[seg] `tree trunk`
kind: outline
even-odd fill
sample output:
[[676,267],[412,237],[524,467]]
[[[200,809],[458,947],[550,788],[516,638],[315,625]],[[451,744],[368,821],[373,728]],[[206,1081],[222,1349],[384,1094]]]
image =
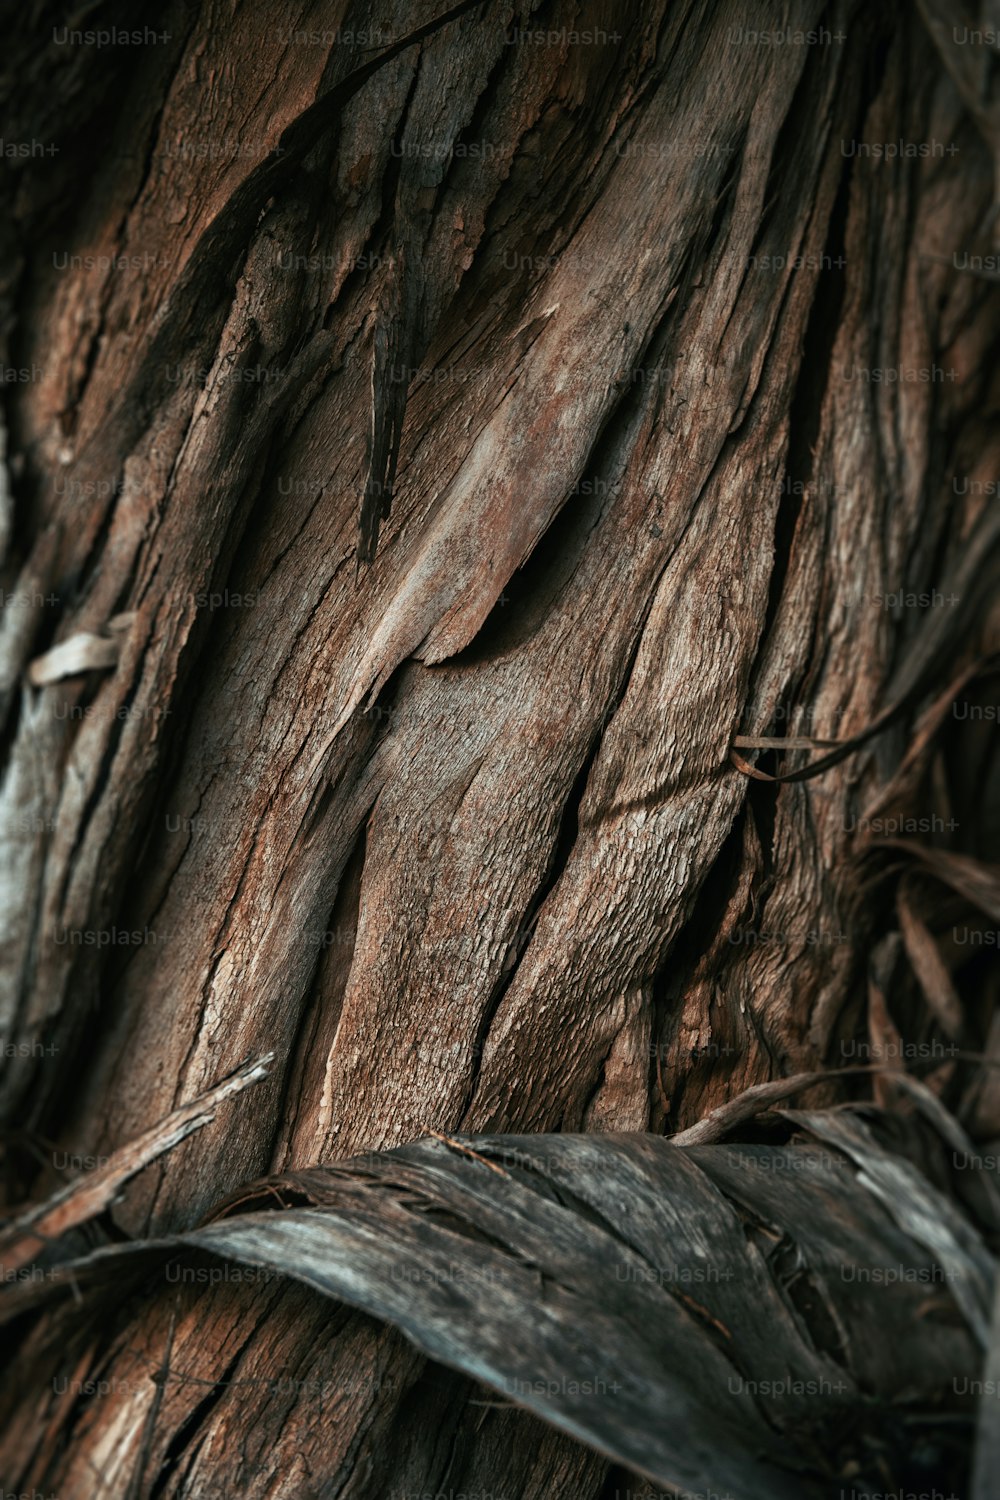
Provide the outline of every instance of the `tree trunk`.
[[[6,142],[51,145],[3,161],[12,209],[2,229],[7,450],[3,631],[4,1081],[8,1202],[43,1198],[251,1060],[270,1054],[267,1076],[138,1175],[87,1233],[86,1244],[186,1232],[248,1182],[448,1133],[679,1132],[755,1083],[883,1057],[893,1037],[929,1049],[935,1090],[983,1134],[1000,1133],[996,1100],[955,1053],[986,1048],[996,975],[960,945],[961,886],[941,920],[928,918],[928,851],[989,859],[1000,803],[995,724],[957,722],[989,701],[987,588],[997,580],[997,341],[991,114],[969,106],[979,55],[935,9],[797,0],[780,25],[818,34],[767,45],[754,30],[779,24],[766,4],[489,4],[168,5],[157,22],[121,0],[74,25],[147,29],[141,44],[89,44],[45,2],[15,23],[6,74]],[[452,1494],[599,1497],[627,1480],[602,1457],[419,1355],[393,1327],[278,1282],[160,1289],[97,1319],[66,1308],[21,1324],[13,1368],[28,1412],[2,1464],[9,1489],[161,1497]],[[811,1104],[871,1096],[871,1080],[854,1075],[814,1086]],[[112,1382],[98,1401],[57,1394],[64,1373]],[[154,1383],[165,1350],[185,1380]]]

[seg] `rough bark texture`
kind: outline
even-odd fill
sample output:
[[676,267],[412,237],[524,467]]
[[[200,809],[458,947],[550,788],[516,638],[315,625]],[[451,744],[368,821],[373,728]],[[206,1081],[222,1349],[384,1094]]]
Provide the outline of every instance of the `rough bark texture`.
[[[4,368],[7,466],[0,510],[5,600],[0,636],[3,1039],[8,1198],[39,1198],[59,1185],[59,1160],[108,1156],[251,1059],[274,1054],[266,1079],[137,1176],[85,1238],[182,1234],[248,1182],[452,1132],[678,1132],[752,1085],[909,1045],[952,1048],[932,1085],[979,1139],[1000,1133],[997,1082],[960,1061],[957,1049],[1000,1051],[990,1017],[997,979],[954,934],[999,918],[995,887],[975,863],[996,849],[1000,784],[994,722],[956,723],[951,702],[989,703],[999,532],[995,277],[960,262],[994,254],[993,120],[984,71],[940,33],[965,20],[940,6],[691,3],[385,4],[208,3],[167,5],[148,45],[99,47],[49,41],[62,26],[147,26],[138,6],[111,3],[72,19],[38,2],[15,20],[4,74],[6,139],[54,144],[54,155],[2,159],[11,208],[0,229]],[[122,1376],[126,1400],[53,1406],[30,1461],[19,1447],[9,1476],[75,1500],[99,1474],[108,1494],[372,1495],[446,1487],[532,1497],[613,1494],[608,1462],[523,1413],[485,1409],[464,1377],[426,1364],[394,1330],[277,1281],[178,1303],[162,1292],[103,1334],[58,1315],[81,1370]],[[133,1370],[169,1349],[191,1381],[171,1404]],[[818,45],[752,45],[733,34],[780,25],[827,29]],[[267,1385],[287,1369],[337,1388],[334,1410]],[[47,1381],[45,1318],[20,1345],[19,1382]],[[878,726],[816,777],[790,780],[822,752]],[[855,1076],[814,1089],[812,1105],[871,1088]],[[233,1408],[218,1397],[235,1372],[259,1384]],[[895,159],[860,149],[899,142],[932,150]]]

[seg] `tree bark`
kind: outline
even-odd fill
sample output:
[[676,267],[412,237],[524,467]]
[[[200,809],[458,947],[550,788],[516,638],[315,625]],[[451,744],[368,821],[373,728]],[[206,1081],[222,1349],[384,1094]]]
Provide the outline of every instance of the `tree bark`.
[[[891,1039],[986,1049],[995,981],[953,938],[972,908],[956,874],[943,918],[928,916],[941,880],[918,849],[990,859],[1000,784],[993,724],[959,724],[951,702],[988,702],[997,550],[996,309],[993,228],[993,142],[937,48],[960,55],[914,8],[798,0],[782,24],[822,33],[814,45],[746,40],[778,23],[764,4],[481,4],[267,4],[254,7],[171,4],[142,46],[58,42],[63,17],[40,3],[15,25],[6,77],[8,139],[55,146],[52,156],[4,160],[12,209],[3,230],[4,366],[8,464],[0,674],[6,718],[0,824],[8,889],[1,914],[8,1200],[43,1197],[60,1183],[59,1162],[96,1165],[248,1060],[273,1053],[267,1077],[135,1177],[89,1235],[109,1240],[186,1232],[249,1182],[448,1133],[678,1132],[756,1083],[876,1057]],[[24,1328],[14,1368],[42,1416],[9,1448],[11,1481],[75,1495],[375,1495],[446,1487],[512,1496],[600,1496],[616,1479],[606,1460],[521,1412],[483,1407],[473,1383],[420,1357],[394,1329],[287,1284],[133,1298],[106,1327],[65,1307]],[[950,1055],[933,1085],[987,1136],[1000,1128],[985,1085]],[[54,1392],[66,1364],[119,1383],[90,1407]],[[870,1093],[855,1075],[815,1086],[812,1105]],[[137,7],[103,6],[101,25],[146,28]],[[166,1349],[185,1382],[149,1382]],[[309,1376],[339,1391],[332,1411],[305,1388]],[[828,741],[854,747],[812,777]],[[271,1376],[290,1369],[300,1394],[275,1393]]]

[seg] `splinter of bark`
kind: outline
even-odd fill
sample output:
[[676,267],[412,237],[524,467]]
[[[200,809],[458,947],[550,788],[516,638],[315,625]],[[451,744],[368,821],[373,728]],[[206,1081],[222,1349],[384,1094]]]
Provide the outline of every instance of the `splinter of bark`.
[[66,1186],[41,1204],[36,1205],[9,1227],[6,1236],[9,1245],[4,1254],[4,1264],[10,1271],[24,1266],[50,1241],[95,1217],[110,1205],[123,1185],[149,1164],[213,1120],[219,1105],[265,1077],[274,1055],[270,1053],[245,1064],[213,1088],[177,1109],[147,1132],[114,1153],[104,1167]]
[[505,1178],[510,1176],[503,1168],[492,1162],[461,1142],[450,1136],[439,1132],[428,1126],[424,1126],[427,1134],[454,1150],[459,1152],[481,1163],[495,1173]]
[[889,1074],[897,1081],[901,1076],[894,1067],[888,1064],[867,1064],[797,1074],[752,1086],[711,1112],[695,1124],[670,1137],[673,1144],[686,1146],[716,1142],[735,1126],[746,1123],[771,1105],[801,1090],[833,1078],[865,1074]]

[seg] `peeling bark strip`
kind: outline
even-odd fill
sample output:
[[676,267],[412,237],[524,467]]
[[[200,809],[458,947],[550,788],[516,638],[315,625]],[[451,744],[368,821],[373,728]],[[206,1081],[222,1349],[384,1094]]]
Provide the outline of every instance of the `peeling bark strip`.
[[[192,1302],[165,1296],[159,1278],[186,1266],[166,1259],[173,1252],[196,1249],[227,1260],[202,1266],[202,1285],[241,1284],[238,1262],[267,1276],[285,1275],[397,1325],[418,1348],[665,1488],[755,1497],[829,1495],[823,1475],[838,1472],[864,1485],[877,1451],[896,1473],[909,1461],[905,1445],[889,1453],[877,1402],[892,1406],[898,1429],[951,1384],[938,1424],[970,1406],[957,1395],[978,1367],[976,1342],[988,1345],[995,1264],[978,1228],[916,1166],[879,1143],[879,1117],[839,1114],[795,1114],[807,1137],[792,1145],[677,1147],[649,1136],[503,1136],[427,1141],[390,1153],[284,1175],[258,1187],[203,1228],[139,1246],[113,1246],[53,1268],[49,1279],[14,1290],[0,1317],[52,1301],[68,1283],[76,1289],[78,1323],[102,1307],[102,1287],[138,1274],[156,1329],[167,1315],[168,1350],[178,1350],[153,1390],[136,1379],[133,1349],[101,1357],[108,1429],[124,1434],[104,1455],[105,1479],[117,1491],[140,1460],[160,1477],[160,1494],[197,1494],[212,1484],[212,1454],[254,1376],[245,1347],[224,1368],[191,1338]],[[939,1333],[920,1369],[910,1368],[909,1335],[913,1322],[931,1317]],[[240,1467],[228,1482],[265,1495],[276,1477]],[[375,1454],[378,1481],[388,1494],[405,1467],[390,1454]],[[176,1436],[194,1423],[200,1438],[181,1475]],[[85,1369],[78,1356],[53,1347],[43,1354],[51,1369]],[[18,1435],[8,1449],[20,1472],[30,1472],[31,1443]],[[72,1457],[45,1482],[74,1485],[79,1460]],[[151,1411],[159,1418],[148,1452],[140,1439]],[[218,1406],[198,1406],[199,1385],[218,1394]]]
[[[870,1428],[913,1468],[911,1488],[959,1492],[970,1468],[971,1426],[940,1427],[931,1449],[889,1436],[912,1371],[933,1408],[974,1368],[991,1316],[988,1266],[956,1220],[929,1246],[921,1226],[935,1213],[894,1130],[920,1111],[957,1157],[994,1154],[1000,1132],[998,631],[997,118],[988,42],[941,0],[894,6],[719,0],[395,0],[237,6],[170,0],[153,23],[124,0],[70,18],[42,0],[14,16],[0,78],[6,213],[0,223],[0,1104],[9,1236],[34,1204],[55,1202],[75,1261],[124,1267],[117,1240],[228,1244],[238,1218],[197,1228],[215,1204],[271,1173],[277,1223],[315,1225],[317,1183],[336,1183],[361,1217],[335,1233],[365,1239],[362,1152],[399,1247],[444,1246],[455,1226],[428,1207],[450,1179],[475,1196],[483,1263],[498,1254],[497,1222],[518,1246],[516,1313],[546,1328],[545,1289],[572,1302],[576,1334],[547,1357],[576,1368],[610,1311],[583,1264],[531,1240],[572,1210],[594,1242],[608,1232],[557,1183],[486,1169],[469,1135],[630,1136],[609,1150],[630,1183],[670,1134],[699,1148],[739,1124],[750,1151],[773,1149],[762,1109],[814,1079],[801,1124],[842,1160],[884,1146],[850,1244],[871,1257],[885,1230],[947,1263],[956,1280],[866,1385],[883,1403]],[[14,1442],[10,1486],[168,1498],[225,1492],[241,1455],[240,1493],[276,1497],[457,1491],[592,1500],[654,1480],[752,1495],[758,1472],[789,1469],[784,1418],[736,1401],[730,1458],[684,1443],[643,1405],[507,1410],[407,1345],[340,1255],[335,1308],[286,1283],[163,1286],[100,1334],[93,1306],[47,1299],[12,1330],[13,1390],[42,1414]],[[679,1177],[773,1273],[766,1296],[812,1361],[839,1360],[849,1323],[791,1257],[817,1204],[802,1190],[764,1210],[691,1148]],[[738,1297],[669,1302],[669,1336],[724,1363],[761,1311],[743,1287]],[[874,1449],[850,1472],[832,1407],[803,1404],[802,1472],[838,1487],[899,1481]],[[999,1228],[989,1187],[952,1160],[927,1169],[988,1238]],[[186,1110],[261,1056],[268,1075],[187,1138]],[[125,1379],[120,1405],[52,1390],[53,1350],[83,1379]],[[499,1360],[464,1333],[460,1359],[424,1331],[418,1348],[484,1380]],[[871,1092],[894,1109],[864,1141],[829,1106]],[[321,1367],[337,1400],[317,1405],[274,1389],[277,1376]],[[769,1380],[775,1352],[754,1336],[739,1377]],[[397,1285],[389,1320],[413,1335],[419,1297]],[[668,1393],[683,1426],[701,1376]],[[65,1182],[65,1160],[99,1163],[93,1181]],[[649,1310],[638,1294],[627,1315],[640,1343]],[[620,1188],[615,1229],[636,1206]],[[983,1409],[981,1452],[998,1441]]]

